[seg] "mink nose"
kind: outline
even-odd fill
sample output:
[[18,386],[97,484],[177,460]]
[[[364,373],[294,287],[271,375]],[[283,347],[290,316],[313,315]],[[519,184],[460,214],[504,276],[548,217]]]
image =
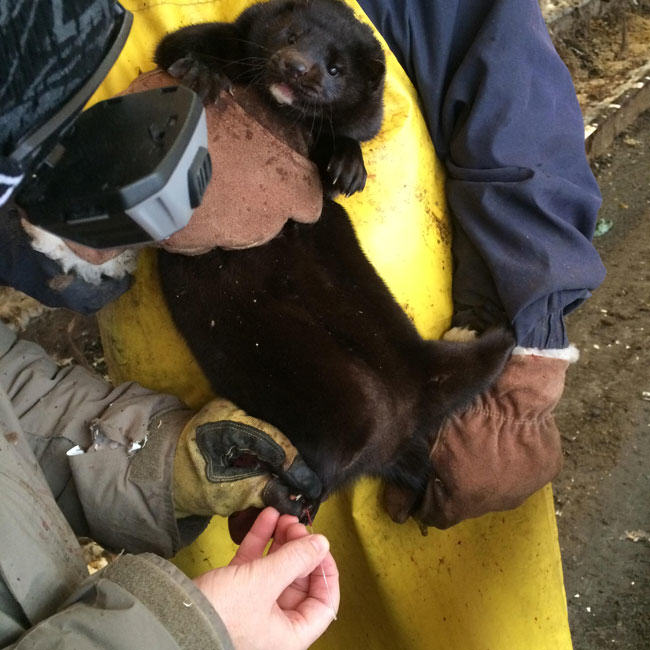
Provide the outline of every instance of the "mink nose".
[[292,79],[296,80],[305,75],[311,66],[311,63],[297,52],[287,52],[280,58],[280,67],[283,73]]

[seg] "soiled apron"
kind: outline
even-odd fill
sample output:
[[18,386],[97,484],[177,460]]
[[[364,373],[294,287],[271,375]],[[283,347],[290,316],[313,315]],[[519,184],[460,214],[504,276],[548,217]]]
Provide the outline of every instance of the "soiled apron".
[[[384,649],[415,650],[566,650],[571,648],[553,503],[550,485],[536,494],[517,510],[487,515],[444,531],[431,529],[425,538],[413,521],[396,526],[381,509],[381,486],[376,480],[365,480],[330,499],[321,508],[314,528],[328,536],[341,573],[342,598],[339,618],[314,647],[323,650]],[[393,55],[385,48],[388,66],[384,125],[379,136],[362,147],[369,175],[365,191],[341,202],[349,211],[363,248],[423,336],[436,338],[447,328],[452,315],[450,233],[444,195],[444,171],[436,157],[413,86]],[[112,381],[135,380],[150,388],[177,394],[194,408],[211,398],[210,387],[172,323],[162,299],[156,275],[155,254],[146,250],[141,256],[134,288],[99,314],[103,340]],[[122,0],[122,4],[135,14],[134,26],[124,51],[94,99],[104,99],[123,90],[140,72],[153,68],[152,55],[157,41],[167,32],[189,24],[208,21],[231,21],[252,1]],[[202,536],[176,556],[176,564],[192,576],[228,562],[234,551],[223,519],[215,517]],[[347,1],[361,20],[369,22],[357,2]]]

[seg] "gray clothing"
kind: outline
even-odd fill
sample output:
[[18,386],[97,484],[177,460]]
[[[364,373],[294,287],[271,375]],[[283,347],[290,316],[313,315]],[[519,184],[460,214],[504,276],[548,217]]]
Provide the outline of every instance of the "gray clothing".
[[[37,345],[19,340],[0,321],[0,648],[38,648],[111,649],[150,648],[158,650],[233,648],[228,635],[217,614],[191,580],[159,555],[171,556],[181,545],[181,535],[173,514],[171,483],[176,438],[190,414],[176,398],[153,393],[132,382],[113,388],[97,376],[77,366],[60,367]],[[103,570],[89,577],[75,537],[86,534],[109,548],[139,555],[123,554]]]

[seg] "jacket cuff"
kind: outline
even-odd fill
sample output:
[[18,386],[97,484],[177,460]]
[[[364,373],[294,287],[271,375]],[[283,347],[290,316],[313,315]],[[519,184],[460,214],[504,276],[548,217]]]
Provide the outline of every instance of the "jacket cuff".
[[533,302],[514,316],[512,324],[515,334],[517,345],[526,348],[551,349],[561,349],[569,346],[569,341],[565,323],[565,317],[577,308],[591,294],[586,290],[567,290]]
[[[124,549],[131,553],[153,552],[164,557],[170,557],[178,551],[183,541],[174,515],[173,498],[173,464],[177,441],[184,424],[193,413],[185,409],[174,408],[150,418],[144,445],[138,451],[113,443],[80,455],[72,455],[68,458],[77,490],[92,536],[104,546],[116,551]],[[124,478],[116,481],[121,472]]]
[[203,650],[208,647],[223,650],[235,650],[226,628],[219,616],[207,599],[191,580],[169,562],[152,554],[146,553],[139,555],[123,555],[91,578],[89,582],[109,580],[126,590],[145,606],[160,622],[183,650]]
[[173,409],[158,415],[150,420],[148,430],[149,434],[145,445],[134,457],[129,470],[129,479],[138,485],[153,510],[158,511],[162,529],[169,531],[171,553],[159,553],[166,557],[173,555],[182,547],[191,543],[205,530],[211,518],[197,515],[175,519],[173,469],[178,441],[185,425],[195,413],[188,409]]
[[560,314],[546,314],[543,319],[537,322],[533,328],[527,332],[523,332],[516,321],[513,325],[518,346],[525,348],[550,349],[559,349],[568,347],[569,343],[563,316]]

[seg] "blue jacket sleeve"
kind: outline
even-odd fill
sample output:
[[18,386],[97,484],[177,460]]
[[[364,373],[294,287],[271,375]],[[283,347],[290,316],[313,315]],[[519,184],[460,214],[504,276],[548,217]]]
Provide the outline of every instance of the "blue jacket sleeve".
[[434,145],[448,172],[447,199],[454,222],[454,286],[455,322],[484,326],[502,320],[512,324],[519,346],[558,349],[568,344],[563,317],[582,302],[603,280],[605,270],[591,242],[601,196],[585,156],[583,124],[570,74],[555,51],[536,0],[361,0],[361,6],[382,34],[418,90]]

